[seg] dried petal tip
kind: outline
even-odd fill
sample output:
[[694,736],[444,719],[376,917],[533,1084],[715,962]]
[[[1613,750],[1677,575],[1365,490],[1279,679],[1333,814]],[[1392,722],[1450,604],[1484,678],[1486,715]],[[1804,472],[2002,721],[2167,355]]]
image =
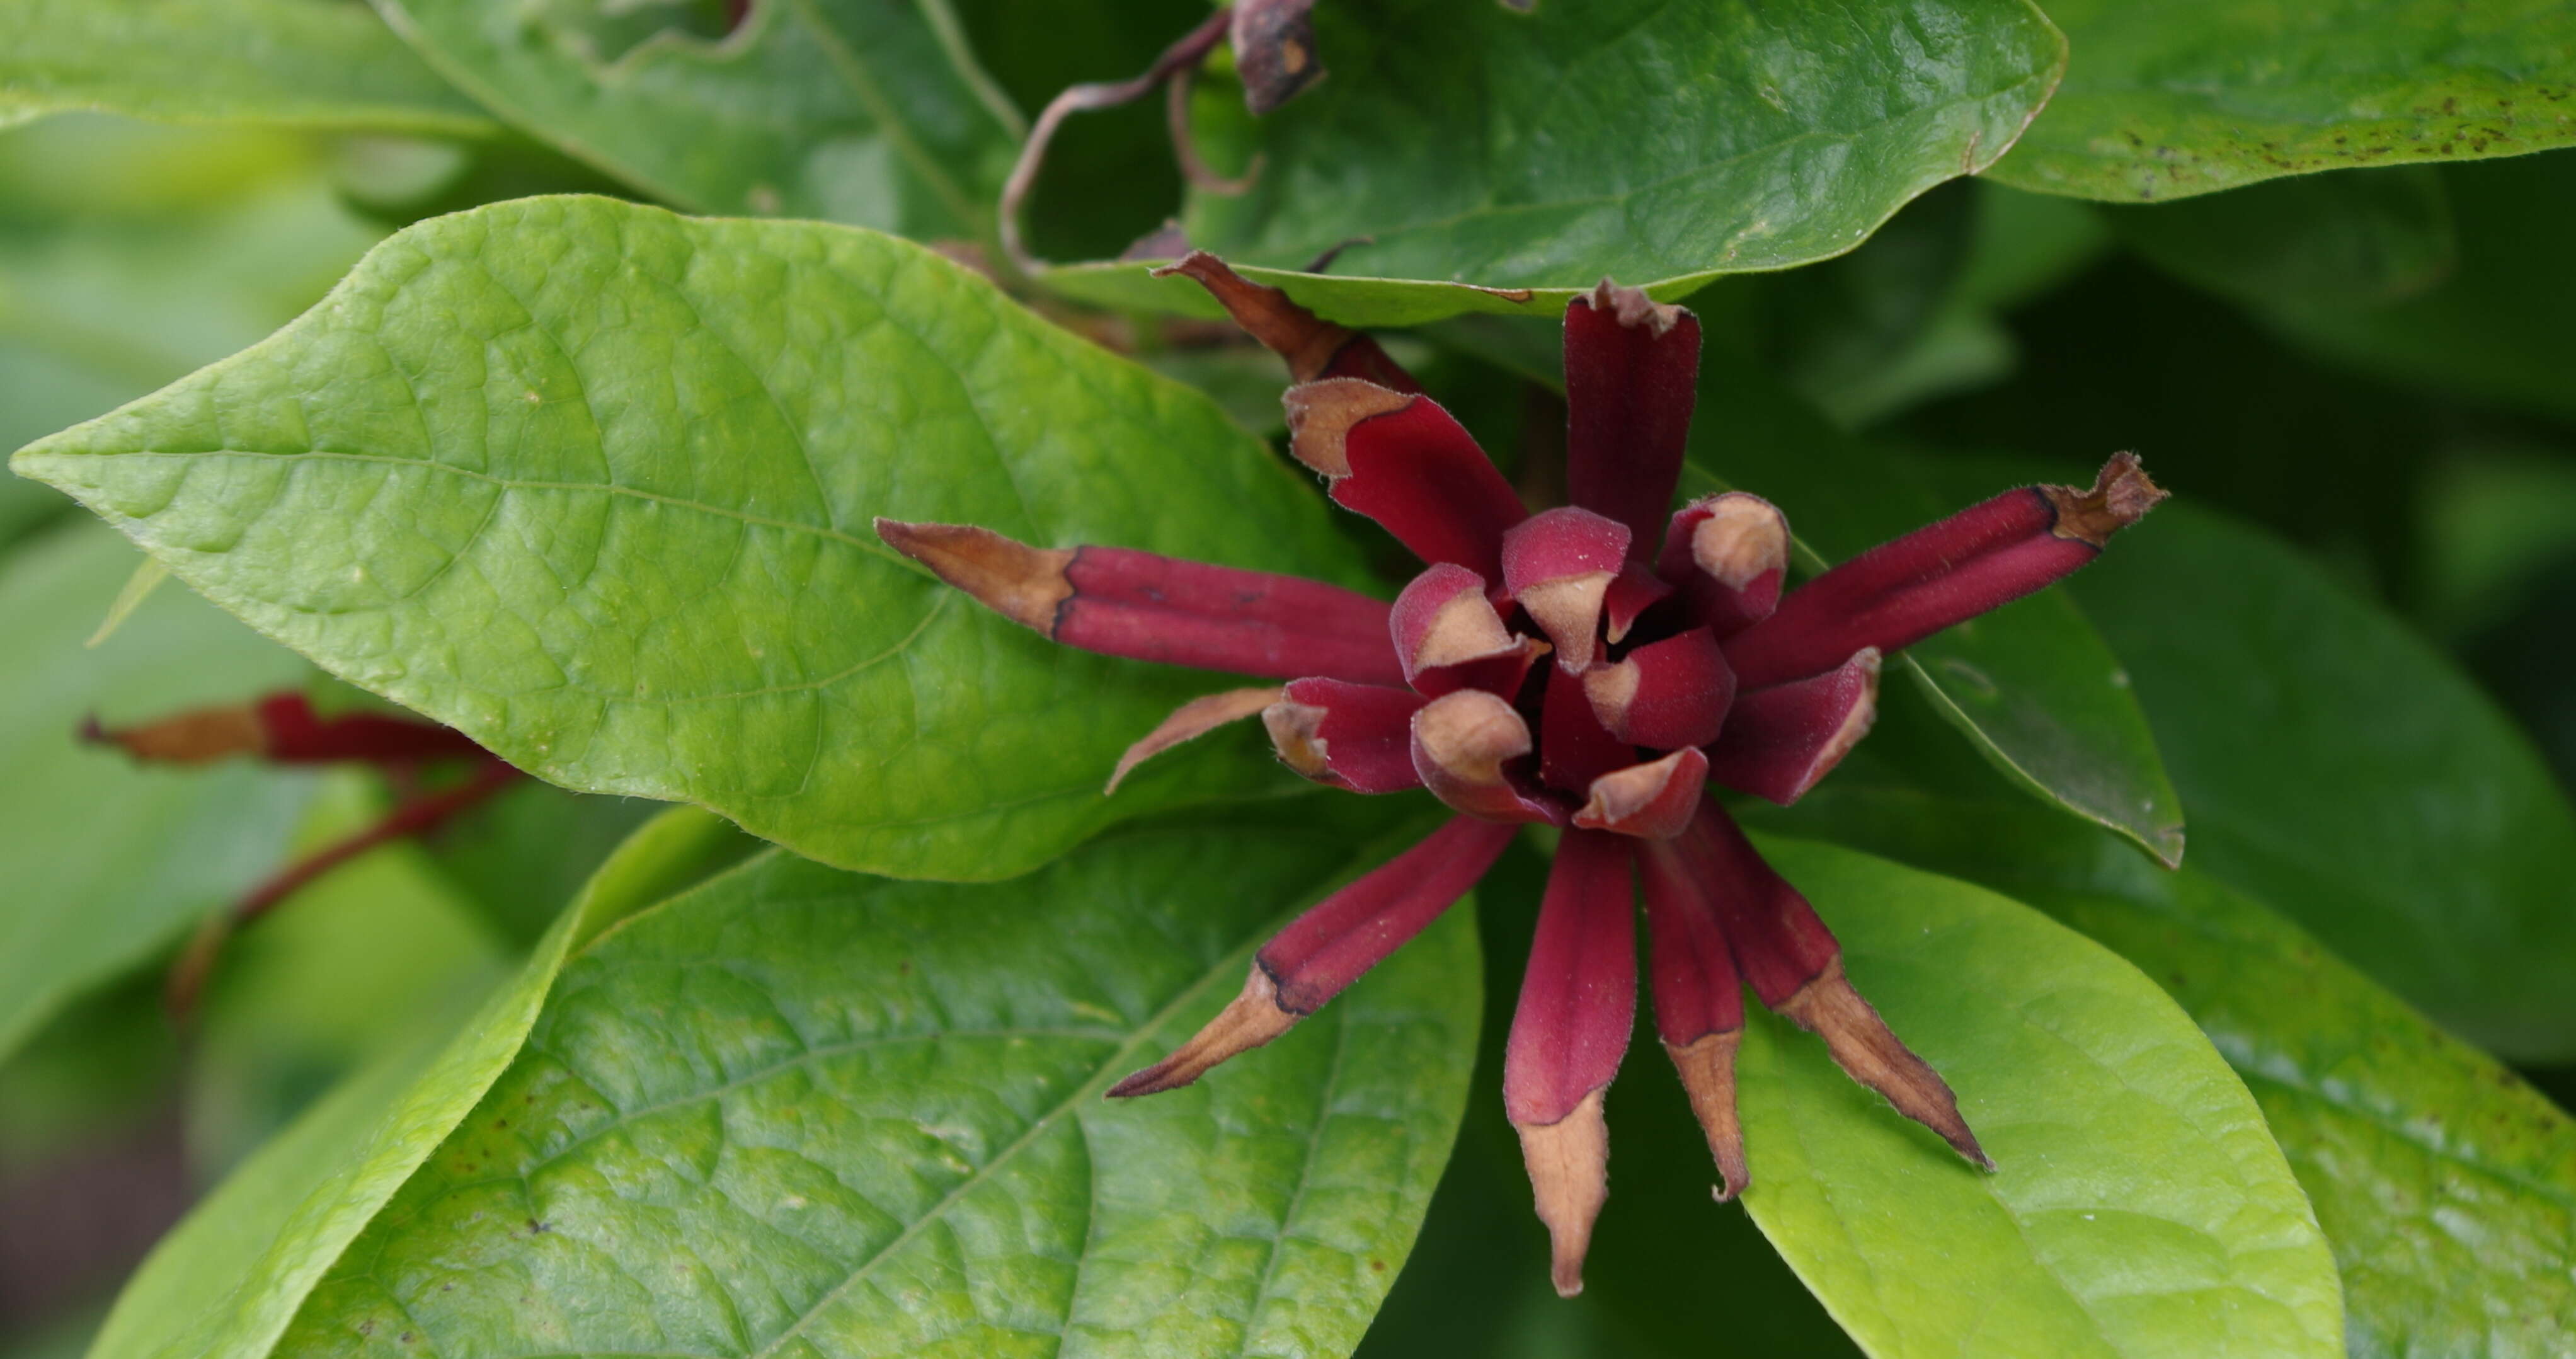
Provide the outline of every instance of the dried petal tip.
[[1256,961],[1239,996],[1182,1046],[1157,1063],[1123,1079],[1106,1092],[1108,1098],[1126,1098],[1160,1093],[1192,1084],[1212,1068],[1238,1054],[1267,1043],[1287,1033],[1304,1015],[1289,1011],[1279,1003],[1276,983],[1262,964]]
[[268,738],[255,705],[243,704],[192,709],[152,722],[117,728],[103,727],[93,715],[84,721],[78,735],[86,744],[118,746],[135,759],[146,762],[185,765],[204,764],[234,756],[263,754]]
[[1075,592],[1068,573],[1076,553],[1071,549],[1037,549],[981,527],[932,523],[912,523],[878,517],[873,523],[880,538],[893,548],[930,569],[937,577],[1006,617],[1052,638],[1060,608]]
[[1588,803],[1573,816],[1573,825],[1653,840],[1668,839],[1683,832],[1693,820],[1707,780],[1707,758],[1697,749],[1681,749],[1650,763],[1631,766],[1597,778],[1590,784]]
[[1286,686],[1281,700],[1262,710],[1263,722],[1279,758],[1299,775],[1326,785],[1366,794],[1390,793],[1422,786],[1412,762],[1410,722],[1426,700],[1409,690],[1349,683],[1327,678],[1306,678]]
[[1122,781],[1140,762],[1227,724],[1252,716],[1281,701],[1285,691],[1281,685],[1233,690],[1204,696],[1182,705],[1123,753],[1103,791],[1103,796],[1113,795]]
[[2094,486],[2087,492],[2073,487],[2050,485],[2037,488],[2056,510],[2055,535],[2102,547],[2114,533],[2138,520],[2169,495],[2148,478],[2134,453],[2123,451],[2112,456],[2101,468]]
[[1872,1006],[1850,985],[1838,956],[1775,1009],[1800,1026],[1823,1037],[1833,1058],[1851,1078],[1885,1096],[1901,1113],[1936,1132],[1967,1160],[1989,1171],[1996,1169],[1961,1116],[1953,1092],[1931,1067],[1899,1041]]
[[1723,1203],[1738,1197],[1749,1185],[1749,1173],[1737,1108],[1735,1066],[1742,1035],[1740,1030],[1710,1033],[1686,1044],[1666,1044],[1723,1181],[1714,1191],[1715,1200]]
[[1421,387],[1372,338],[1320,318],[1290,299],[1282,289],[1248,281],[1210,252],[1195,250],[1152,273],[1158,278],[1179,274],[1198,282],[1226,310],[1238,326],[1283,359],[1295,380],[1302,383],[1335,376],[1359,378],[1406,393],[1419,392]]
[[1678,305],[1657,303],[1642,289],[1618,285],[1606,275],[1586,298],[1595,310],[1614,317],[1622,326],[1631,329],[1646,327],[1654,337],[1660,338],[1669,332],[1686,312]]
[[1536,1212],[1551,1233],[1551,1280],[1560,1297],[1571,1298],[1583,1291],[1582,1271],[1594,1225],[1607,1199],[1608,1140],[1601,1089],[1585,1096],[1572,1113],[1554,1124],[1516,1124],[1534,1194]]
[[1315,0],[1237,0],[1230,26],[1230,41],[1249,111],[1256,115],[1268,114],[1325,74],[1316,54],[1315,35],[1308,15]]

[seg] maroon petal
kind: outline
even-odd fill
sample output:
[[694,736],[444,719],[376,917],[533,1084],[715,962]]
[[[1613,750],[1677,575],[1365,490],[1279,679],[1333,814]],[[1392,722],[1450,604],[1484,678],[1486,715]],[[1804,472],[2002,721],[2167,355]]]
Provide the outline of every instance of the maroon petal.
[[1450,562],[1467,568],[1492,581],[1501,579],[1500,552],[1503,533],[1528,516],[1516,493],[1466,431],[1435,401],[1353,378],[1328,378],[1291,387],[1283,397],[1294,456],[1328,480],[1334,501],[1375,520],[1426,562]]
[[2019,488],[1864,553],[1828,571],[1791,594],[1771,617],[1728,640],[1725,648],[1744,688],[1762,688],[1824,672],[1868,646],[1890,653],[1935,632],[2043,588],[2093,560],[2112,534],[2141,517],[2165,496],[2125,452],[2106,462],[2093,489],[2041,486]]
[[1279,702],[1284,692],[1278,685],[1231,690],[1204,696],[1183,704],[1123,753],[1103,790],[1105,796],[1114,794],[1123,779],[1145,760],[1230,723],[1261,713]]
[[1451,821],[1420,843],[1308,909],[1258,952],[1242,992],[1212,1021],[1162,1061],[1129,1076],[1107,1091],[1112,1098],[1151,1094],[1188,1085],[1220,1062],[1279,1037],[1425,928],[1479,880],[1515,833],[1515,828],[1462,817]]
[[1288,684],[1281,699],[1263,710],[1263,720],[1281,760],[1306,778],[1350,791],[1373,794],[1402,791],[1423,786],[1411,754],[1411,720],[1427,700],[1410,690],[1359,684],[1324,678],[1307,678]]
[[1422,387],[1369,336],[1320,319],[1288,298],[1283,290],[1247,281],[1215,255],[1194,250],[1176,262],[1153,272],[1157,278],[1179,272],[1203,286],[1245,331],[1284,359],[1296,381],[1307,382],[1326,377],[1354,377],[1405,393],[1419,393]]
[[1502,543],[1502,578],[1508,593],[1554,641],[1560,668],[1578,674],[1591,665],[1600,639],[1607,590],[1623,568],[1630,535],[1622,524],[1585,509],[1567,505],[1532,516],[1505,533]]
[[1619,575],[1610,582],[1604,601],[1606,639],[1615,644],[1623,640],[1643,613],[1672,594],[1674,588],[1642,563],[1630,559],[1622,568]]
[[1637,763],[1635,747],[1614,735],[1603,725],[1579,679],[1556,671],[1549,674],[1540,714],[1541,781],[1550,787],[1580,797],[1599,777]]
[[1708,781],[1706,757],[1697,749],[1683,749],[1648,763],[1635,765],[1603,775],[1592,782],[1586,804],[1571,818],[1574,825],[1649,840],[1664,840],[1682,833],[1692,822]]
[[1993,1169],[1959,1112],[1953,1092],[1935,1071],[1903,1045],[1845,977],[1838,944],[1801,894],[1774,872],[1715,801],[1705,799],[1691,829],[1673,842],[1714,908],[1741,975],[1767,1007],[1823,1038],[1836,1062],[1854,1079],[1884,1096],[1902,1113],[1936,1132],[1966,1159]]
[[1424,785],[1446,804],[1459,811],[1491,821],[1563,823],[1566,814],[1554,804],[1523,789],[1508,765],[1530,755],[1534,745],[1526,723],[1508,702],[1482,689],[1463,689],[1426,703],[1413,717],[1411,748],[1413,763]]
[[1549,649],[1544,643],[1509,632],[1488,595],[1486,579],[1452,563],[1437,563],[1426,569],[1401,591],[1388,618],[1393,647],[1405,681],[1426,696],[1437,697],[1465,687],[1481,688],[1504,696],[1516,695],[1532,664]]
[[1403,670],[1385,641],[1390,606],[1353,591],[1301,578],[1198,563],[1120,548],[1035,549],[983,528],[880,520],[875,528],[886,542],[991,609],[1064,645],[1122,657],[1281,679],[1320,674],[1366,683],[1400,684]]
[[271,694],[253,702],[192,709],[146,723],[111,729],[90,721],[82,730],[83,740],[117,746],[144,762],[194,765],[239,756],[292,765],[350,762],[407,766],[428,760],[485,757],[483,749],[461,732],[426,719],[386,713],[359,712],[326,717],[314,711],[304,693],[290,691]]
[[1633,650],[1616,664],[1596,667],[1582,676],[1582,688],[1605,727],[1627,743],[1659,750],[1703,746],[1714,740],[1729,723],[1735,696],[1735,679],[1718,644],[1706,628],[1697,628]]
[[1790,539],[1785,515],[1765,499],[1743,492],[1729,492],[1696,501],[1675,514],[1668,525],[1657,569],[1662,578],[1676,584],[1688,616],[1723,640],[1771,614],[1778,603],[1788,564]]
[[1588,297],[1576,298],[1566,314],[1564,355],[1568,408],[1567,486],[1572,503],[1623,523],[1631,532],[1630,552],[1643,559],[1668,515],[1693,413],[1701,344],[1700,324],[1688,310],[1655,303],[1639,289],[1618,287],[1605,278]]
[[1651,988],[1658,1033],[1681,1078],[1722,1178],[1716,1197],[1723,1202],[1741,1194],[1750,1182],[1735,1094],[1735,1061],[1744,1020],[1741,981],[1706,886],[1676,847],[1666,843],[1648,843],[1640,855],[1650,941]]
[[1506,1049],[1504,1094],[1507,1114],[1520,1136],[1539,1214],[1552,1238],[1553,1282],[1561,1297],[1578,1294],[1592,1227],[1607,1196],[1608,1143],[1601,1103],[1626,1049],[1633,1021],[1636,989],[1630,845],[1621,837],[1577,829],[1564,834],[1552,869]]
[[1783,805],[1792,804],[1826,774],[1866,735],[1874,721],[1881,662],[1876,649],[1865,649],[1838,668],[1809,678],[1739,695],[1722,734],[1707,748],[1711,777],[1725,786]]

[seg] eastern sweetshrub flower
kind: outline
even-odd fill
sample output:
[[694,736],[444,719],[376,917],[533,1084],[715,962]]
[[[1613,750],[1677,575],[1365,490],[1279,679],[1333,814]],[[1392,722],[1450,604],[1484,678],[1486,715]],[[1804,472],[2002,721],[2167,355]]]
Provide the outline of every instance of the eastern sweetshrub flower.
[[1417,845],[1313,906],[1260,949],[1240,996],[1184,1046],[1110,1090],[1118,1098],[1171,1090],[1288,1031],[1433,921],[1479,879],[1523,825],[1562,828],[1506,1050],[1505,1099],[1553,1245],[1555,1286],[1571,1296],[1608,1188],[1603,1096],[1628,1046],[1637,995],[1633,901],[1642,882],[1655,1016],[1731,1198],[1749,1183],[1733,1088],[1744,992],[1822,1038],[1842,1069],[1990,1170],[1945,1081],[1900,1041],[1844,975],[1835,938],[1800,893],[1766,864],[1708,788],[1709,783],[1786,805],[1817,783],[1871,727],[1883,656],[2069,575],[2164,496],[2126,453],[2110,459],[2093,487],[2020,487],[1842,563],[1783,595],[1791,541],[1784,514],[1759,496],[1731,491],[1671,509],[1694,403],[1701,330],[1690,312],[1606,281],[1566,311],[1567,506],[1532,513],[1464,429],[1370,338],[1322,321],[1201,252],[1171,266],[1204,284],[1299,380],[1284,395],[1294,456],[1327,480],[1332,499],[1375,520],[1428,564],[1391,604],[1329,584],[1103,546],[1033,548],[978,527],[877,521],[883,539],[988,606],[1060,643],[1108,654],[1287,681],[1193,700],[1133,747],[1115,772],[1228,721],[1260,716],[1283,763],[1316,782],[1367,795],[1425,788],[1458,814]]

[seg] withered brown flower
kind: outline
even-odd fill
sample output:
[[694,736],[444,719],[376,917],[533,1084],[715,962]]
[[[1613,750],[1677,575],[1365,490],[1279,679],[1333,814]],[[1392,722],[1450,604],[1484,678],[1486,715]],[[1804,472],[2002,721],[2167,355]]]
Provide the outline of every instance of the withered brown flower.
[[1467,432],[1377,345],[1198,253],[1171,267],[1206,286],[1299,380],[1284,395],[1294,456],[1327,480],[1332,499],[1375,520],[1428,564],[1391,604],[1329,584],[1100,546],[1032,548],[977,527],[877,521],[884,540],[991,607],[1066,646],[1286,681],[1192,701],[1136,745],[1115,772],[1221,724],[1259,714],[1282,761],[1311,780],[1363,794],[1424,788],[1459,813],[1428,838],[1306,911],[1259,951],[1241,994],[1187,1044],[1109,1091],[1126,1098],[1187,1086],[1220,1062],[1280,1036],[1433,921],[1479,879],[1523,825],[1562,827],[1508,1043],[1504,1095],[1554,1247],[1554,1284],[1571,1296],[1607,1188],[1603,1098],[1628,1045],[1635,1005],[1634,899],[1642,881],[1657,1029],[1688,1091],[1729,1199],[1749,1183],[1733,1088],[1744,991],[1823,1039],[1842,1068],[1979,1165],[1991,1168],[1943,1079],[1899,1040],[1844,975],[1836,940],[1804,898],[1765,863],[1707,785],[1790,804],[1833,767],[1871,727],[1883,656],[2067,576],[2164,496],[2126,453],[2111,458],[2092,487],[2019,487],[1849,560],[1783,595],[1791,542],[1785,516],[1760,496],[1731,491],[1670,510],[1693,410],[1702,336],[1691,312],[1605,281],[1565,314],[1568,505],[1531,514]]

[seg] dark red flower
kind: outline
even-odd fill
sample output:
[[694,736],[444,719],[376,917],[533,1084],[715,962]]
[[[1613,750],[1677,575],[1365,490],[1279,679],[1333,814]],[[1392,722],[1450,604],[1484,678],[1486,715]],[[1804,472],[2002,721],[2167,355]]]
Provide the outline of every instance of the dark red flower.
[[1375,344],[1198,254],[1178,263],[1289,364],[1298,382],[1284,396],[1295,457],[1324,477],[1335,502],[1370,516],[1429,564],[1391,604],[1316,582],[1102,547],[1034,549],[979,528],[878,520],[884,540],[991,607],[1061,643],[1095,651],[1287,681],[1193,701],[1137,745],[1117,770],[1223,723],[1259,713],[1283,762],[1314,781],[1365,794],[1424,788],[1460,813],[1428,838],[1309,910],[1260,950],[1241,995],[1186,1045],[1110,1090],[1121,1098],[1170,1090],[1287,1031],[1424,928],[1480,878],[1523,824],[1563,828],[1506,1053],[1505,1097],[1554,1246],[1555,1286],[1571,1296],[1608,1185],[1603,1096],[1628,1046],[1635,1004],[1634,895],[1642,879],[1657,1027],[1689,1093],[1730,1199],[1749,1182],[1733,1096],[1743,990],[1823,1039],[1842,1069],[1989,1169],[1945,1082],[1901,1043],[1843,975],[1837,941],[1798,892],[1768,867],[1706,785],[1789,804],[1832,768],[1871,726],[1882,656],[2063,578],[2163,497],[2126,453],[2110,459],[2093,488],[2018,488],[1852,559],[1783,596],[1790,541],[1785,516],[1760,497],[1733,491],[1670,510],[1694,401],[1701,332],[1691,313],[1605,281],[1567,310],[1568,505],[1531,514],[1465,431]]

